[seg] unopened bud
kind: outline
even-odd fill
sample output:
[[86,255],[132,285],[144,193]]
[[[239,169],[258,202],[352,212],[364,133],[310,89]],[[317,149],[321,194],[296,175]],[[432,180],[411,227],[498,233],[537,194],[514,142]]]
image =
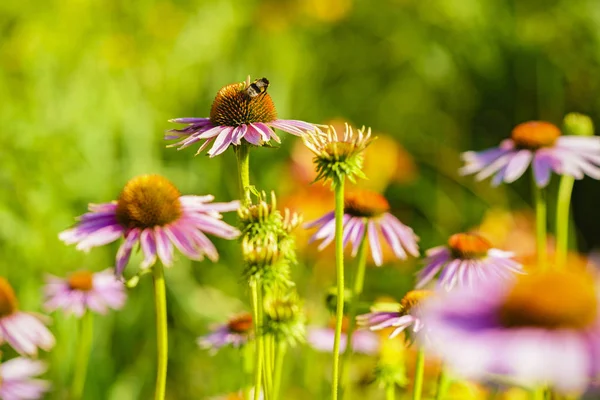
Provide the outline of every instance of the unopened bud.
[[594,136],[594,127],[593,122],[589,116],[583,114],[577,113],[570,113],[565,116],[563,123],[565,132],[569,135],[588,136]]

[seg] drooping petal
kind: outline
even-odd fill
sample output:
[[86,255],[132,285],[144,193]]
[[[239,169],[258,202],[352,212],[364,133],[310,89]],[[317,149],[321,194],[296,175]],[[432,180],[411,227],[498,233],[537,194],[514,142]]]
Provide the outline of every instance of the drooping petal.
[[379,239],[377,230],[374,221],[368,221],[368,235],[369,243],[371,250],[372,256],[376,265],[381,266],[383,262],[383,255]]
[[118,276],[122,276],[125,267],[129,260],[133,247],[139,239],[140,233],[140,229],[131,229],[128,233],[124,242],[119,248],[117,252],[116,258],[116,262],[115,271]]

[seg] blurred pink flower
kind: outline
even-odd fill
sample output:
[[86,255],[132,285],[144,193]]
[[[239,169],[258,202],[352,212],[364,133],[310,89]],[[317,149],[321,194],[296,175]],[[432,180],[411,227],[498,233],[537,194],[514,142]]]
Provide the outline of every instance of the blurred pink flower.
[[72,273],[66,280],[49,274],[46,279],[46,284],[44,288],[45,298],[45,308],[49,311],[53,311],[57,309],[62,309],[68,313],[72,313],[79,317],[83,316],[87,309],[104,315],[110,308],[118,310],[123,307],[126,299],[126,294],[124,284],[116,278],[113,269],[107,269],[101,272],[93,273],[83,270]]
[[40,321],[40,317],[32,313],[19,311],[18,307],[18,303],[13,289],[5,278],[0,277],[0,344],[6,342],[16,350],[19,354],[31,356],[37,356],[38,348],[48,351],[55,345],[55,338],[42,322]]
[[37,375],[44,373],[47,368],[43,362],[19,357],[3,362],[0,366],[0,398],[4,400],[33,400],[42,398],[44,394],[50,389],[50,383],[44,380],[32,379]]

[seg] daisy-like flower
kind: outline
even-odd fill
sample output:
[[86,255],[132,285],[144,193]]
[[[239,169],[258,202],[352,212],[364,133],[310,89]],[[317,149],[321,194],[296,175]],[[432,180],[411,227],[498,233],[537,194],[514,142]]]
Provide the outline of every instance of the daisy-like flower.
[[217,326],[208,334],[198,338],[198,345],[205,349],[209,349],[213,352],[215,352],[224,346],[229,345],[236,347],[240,347],[247,343],[251,338],[253,330],[253,319],[251,313],[244,313],[232,317],[227,323]]
[[55,345],[55,338],[42,322],[38,316],[32,313],[23,312],[18,309],[18,303],[13,289],[5,278],[0,277],[0,344],[6,342],[16,350],[20,354],[30,356],[37,356],[38,348],[48,351]]
[[[335,328],[335,320],[332,320],[328,327],[314,326],[309,326],[307,330],[307,341],[310,346],[319,351],[324,352],[332,352],[334,346]],[[351,343],[353,352],[371,355],[377,354],[380,347],[380,340],[377,334],[367,330],[358,330],[353,332]],[[348,328],[349,322],[347,318],[344,318],[342,324],[342,334],[340,338],[340,352],[344,352],[347,345],[347,337],[346,333]]]
[[317,176],[314,181],[325,179],[330,179],[335,187],[343,177],[347,177],[350,181],[355,182],[356,177],[366,178],[362,170],[364,159],[363,152],[372,141],[370,128],[366,129],[364,127],[354,132],[353,128],[346,124],[344,134],[340,137],[333,126],[329,126],[326,134],[319,129],[312,130],[302,137],[307,148],[314,154],[313,162],[316,166]]
[[[382,235],[385,240],[399,259],[407,259],[407,253],[416,257],[419,253],[417,242],[418,238],[410,227],[403,224],[389,212],[390,207],[388,201],[376,192],[364,191],[354,191],[346,193],[344,198],[343,243],[345,248],[350,242],[352,246],[352,257],[356,256],[359,247],[365,235],[367,235],[373,259],[376,265],[380,266],[383,262],[383,255],[379,236]],[[331,211],[320,218],[306,224],[305,228],[319,227],[317,231],[309,241],[322,240],[318,248],[322,250],[335,239],[335,212]]]
[[77,244],[77,250],[88,251],[93,247],[105,245],[122,237],[126,240],[120,247],[116,256],[116,273],[120,276],[129,260],[132,250],[136,244],[140,244],[145,257],[141,266],[145,269],[153,265],[158,257],[165,266],[171,266],[173,262],[173,245],[189,258],[195,260],[202,260],[205,256],[214,261],[218,260],[217,250],[204,233],[209,233],[225,239],[235,239],[239,234],[238,230],[222,221],[220,212],[233,211],[239,209],[239,201],[224,203],[210,203],[215,197],[211,195],[199,196],[182,196],[177,188],[167,179],[158,175],[142,175],[132,179],[126,184],[117,201],[89,206],[89,212],[81,216],[78,223],[72,228],[60,233],[59,238],[68,244]]
[[598,285],[595,278],[581,272],[552,271],[538,274],[524,275],[512,283],[490,284],[471,289],[465,288],[440,295],[423,306],[423,319],[428,328],[428,339],[424,343],[432,353],[438,356],[459,374],[471,379],[486,381],[495,378],[509,380],[519,384],[532,386],[547,385],[560,392],[583,391],[600,372],[600,323],[598,302],[599,296]]
[[531,163],[537,186],[544,187],[548,184],[552,171],[560,175],[568,175],[580,180],[586,175],[600,180],[600,137],[562,136],[560,129],[551,123],[540,121],[530,121],[518,125],[513,129],[511,138],[502,141],[499,147],[479,152],[465,152],[462,157],[466,164],[459,172],[464,175],[476,174],[476,180],[482,180],[493,175],[492,184],[496,186],[503,182],[510,183],[521,177]]
[[45,372],[47,368],[43,362],[19,357],[3,362],[0,366],[0,398],[4,400],[34,400],[42,398],[44,394],[50,389],[50,382],[43,380],[33,378]]
[[371,313],[361,315],[356,318],[360,326],[368,327],[372,331],[390,328],[394,328],[389,337],[393,338],[397,336],[408,328],[412,326],[412,333],[418,333],[424,327],[423,323],[421,319],[421,305],[424,300],[431,296],[432,292],[427,290],[414,290],[408,292],[402,299],[400,303],[392,305],[395,310],[382,310],[375,307]]
[[112,269],[107,269],[101,272],[95,273],[83,270],[72,273],[66,280],[55,276],[49,275],[46,280],[46,285],[44,288],[45,298],[45,308],[49,311],[61,309],[68,313],[72,313],[79,317],[83,316],[86,310],[90,310],[104,315],[110,308],[117,310],[123,307],[126,299],[126,294],[124,284],[116,278]]
[[302,136],[305,132],[315,130],[315,125],[303,121],[278,119],[276,110],[270,95],[265,91],[269,83],[265,77],[251,84],[248,76],[248,81],[228,85],[219,90],[213,102],[209,118],[178,118],[169,121],[176,123],[187,124],[186,128],[169,130],[165,136],[166,140],[180,140],[169,147],[177,146],[180,150],[200,141],[205,140],[196,153],[197,155],[213,143],[208,153],[211,158],[222,153],[231,145],[236,146],[242,144],[242,139],[253,145],[260,146],[272,139],[280,144],[280,139],[271,128],[276,128],[294,135]]
[[428,283],[439,273],[438,284],[447,290],[451,290],[456,286],[473,286],[477,284],[500,279],[504,280],[514,278],[515,274],[523,273],[522,265],[513,259],[514,253],[492,248],[491,243],[481,236],[475,233],[459,233],[451,236],[447,246],[440,246],[427,250],[426,255],[425,266],[418,274],[417,288],[422,288]]

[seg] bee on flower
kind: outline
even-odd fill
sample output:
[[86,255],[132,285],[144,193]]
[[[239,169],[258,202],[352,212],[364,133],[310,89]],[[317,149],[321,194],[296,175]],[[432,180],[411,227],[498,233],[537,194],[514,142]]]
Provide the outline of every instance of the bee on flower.
[[231,146],[237,146],[246,143],[256,146],[260,146],[273,140],[278,143],[282,142],[274,131],[273,127],[297,136],[302,136],[307,132],[315,129],[315,125],[303,121],[278,119],[274,103],[267,91],[270,82],[265,78],[260,79],[250,83],[250,77],[244,82],[227,85],[220,89],[215,98],[212,105],[209,118],[180,118],[169,120],[174,123],[187,124],[183,129],[170,129],[165,136],[165,140],[179,140],[168,147],[176,147],[180,150],[199,142],[204,141],[195,154],[199,154],[212,144],[208,152],[209,157],[214,157],[224,152]]

